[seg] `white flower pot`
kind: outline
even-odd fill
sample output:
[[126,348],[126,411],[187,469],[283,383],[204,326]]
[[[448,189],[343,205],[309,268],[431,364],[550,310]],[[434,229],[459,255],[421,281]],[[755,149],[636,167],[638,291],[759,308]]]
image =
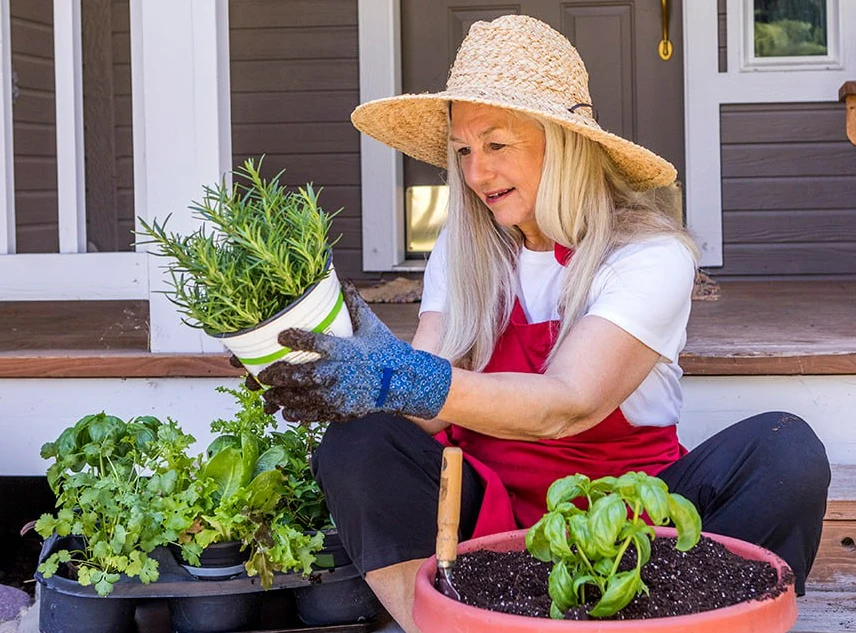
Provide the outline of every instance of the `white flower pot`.
[[278,360],[296,364],[317,360],[319,354],[293,351],[278,344],[278,334],[285,329],[294,328],[345,337],[353,336],[353,329],[347,307],[344,303],[340,282],[331,262],[327,277],[313,286],[299,299],[271,318],[252,328],[233,333],[215,334],[254,376]]

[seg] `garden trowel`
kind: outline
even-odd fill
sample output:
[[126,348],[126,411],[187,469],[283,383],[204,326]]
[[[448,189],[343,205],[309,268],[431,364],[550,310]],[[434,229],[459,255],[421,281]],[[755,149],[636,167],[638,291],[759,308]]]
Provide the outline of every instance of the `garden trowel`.
[[462,450],[456,447],[446,447],[443,452],[438,505],[438,531],[436,545],[436,555],[437,567],[435,586],[444,596],[460,601],[460,595],[453,585],[452,572],[457,556],[458,532],[460,519],[462,476]]

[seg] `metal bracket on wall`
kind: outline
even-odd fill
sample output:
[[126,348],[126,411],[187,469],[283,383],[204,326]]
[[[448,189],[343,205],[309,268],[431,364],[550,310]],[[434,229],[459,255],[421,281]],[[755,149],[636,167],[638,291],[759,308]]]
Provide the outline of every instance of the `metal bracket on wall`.
[[851,143],[856,145],[856,81],[848,81],[843,84],[839,91],[839,101],[844,101],[846,110],[846,130],[847,136]]

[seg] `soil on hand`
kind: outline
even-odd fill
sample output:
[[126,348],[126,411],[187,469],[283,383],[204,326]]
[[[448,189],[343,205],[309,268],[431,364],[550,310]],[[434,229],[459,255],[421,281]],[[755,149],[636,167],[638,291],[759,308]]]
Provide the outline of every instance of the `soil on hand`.
[[[685,553],[675,549],[676,538],[654,538],[650,561],[642,569],[641,576],[651,593],[635,597],[622,611],[606,619],[625,620],[685,615],[725,607],[749,600],[773,597],[782,593],[793,580],[792,576],[778,580],[776,570],[767,562],[746,560],[732,553],[725,546],[703,536],[697,546]],[[527,552],[497,552],[479,550],[459,556],[453,571],[453,581],[464,603],[481,608],[512,614],[536,617],[549,617],[551,600],[548,594],[548,576],[552,565],[536,560]],[[597,602],[596,588],[584,606],[569,611],[565,619],[578,620],[590,619],[587,613]],[[635,553],[631,547],[619,568],[623,570],[635,567]]]

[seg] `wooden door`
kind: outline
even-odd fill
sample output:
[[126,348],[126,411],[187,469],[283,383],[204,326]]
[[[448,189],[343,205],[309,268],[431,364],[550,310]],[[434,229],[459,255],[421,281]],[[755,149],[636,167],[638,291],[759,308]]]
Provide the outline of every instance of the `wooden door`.
[[[684,158],[683,127],[682,15],[680,2],[671,2],[670,38],[674,45],[674,53],[669,61],[661,61],[657,51],[662,29],[661,3],[654,0],[526,0],[514,3],[484,0],[401,0],[402,79],[404,92],[417,92],[442,90],[458,47],[473,23],[512,13],[530,15],[546,22],[564,34],[578,49],[590,74],[590,91],[601,124],[605,129],[643,145],[674,163],[682,180]],[[436,168],[405,158],[405,185],[440,184],[442,175]]]

